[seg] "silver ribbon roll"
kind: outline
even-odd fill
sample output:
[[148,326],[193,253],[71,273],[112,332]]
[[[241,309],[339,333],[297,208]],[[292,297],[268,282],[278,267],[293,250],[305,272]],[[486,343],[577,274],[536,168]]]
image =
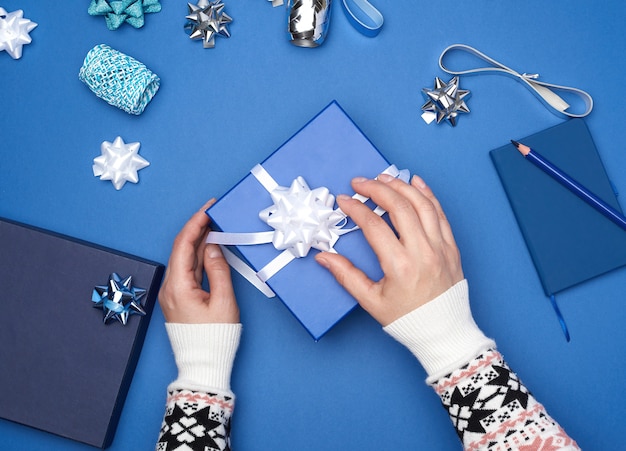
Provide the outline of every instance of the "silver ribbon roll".
[[290,42],[296,46],[312,48],[321,45],[324,41],[327,34],[330,21],[331,9],[332,0],[288,0],[287,4],[288,22],[288,33],[290,37]]

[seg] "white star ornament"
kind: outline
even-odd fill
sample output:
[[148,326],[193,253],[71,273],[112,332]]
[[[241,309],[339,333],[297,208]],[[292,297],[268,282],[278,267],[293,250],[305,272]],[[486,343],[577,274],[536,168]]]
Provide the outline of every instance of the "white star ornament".
[[140,146],[139,142],[126,144],[119,135],[113,142],[104,141],[101,146],[101,151],[102,155],[94,159],[93,170],[94,176],[99,176],[101,180],[110,180],[114,186],[116,190],[120,190],[126,182],[136,183],[139,181],[138,170],[148,166],[150,163],[138,154]]
[[32,39],[30,38],[29,34],[38,24],[23,18],[23,11],[19,10],[9,13],[0,6],[0,51],[6,51],[13,59],[17,59],[21,58],[23,45],[31,43]]

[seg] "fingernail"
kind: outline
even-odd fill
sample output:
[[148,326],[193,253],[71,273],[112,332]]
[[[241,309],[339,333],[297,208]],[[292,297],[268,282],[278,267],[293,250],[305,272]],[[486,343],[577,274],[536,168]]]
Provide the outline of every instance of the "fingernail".
[[352,179],[352,182],[355,183],[362,183],[368,180],[367,178],[358,176]]
[[388,174],[379,174],[377,178],[380,181],[384,183],[388,183],[395,179],[395,178]]
[[340,194],[336,196],[336,198],[338,201],[341,200],[343,201],[351,199],[351,196],[349,196],[345,194]]
[[216,202],[216,198],[212,197],[209,201],[207,201],[201,209],[201,211],[205,211],[206,210],[210,207]]
[[218,245],[214,244],[207,244],[205,251],[206,252],[208,257],[211,258],[218,258],[223,256],[221,251]]
[[426,188],[426,184],[419,176],[415,175],[413,175],[412,179],[412,183],[415,184],[418,188],[422,189]]
[[318,264],[319,264],[324,267],[324,268],[329,269],[330,265],[327,259],[322,256],[322,254],[318,254],[314,257]]

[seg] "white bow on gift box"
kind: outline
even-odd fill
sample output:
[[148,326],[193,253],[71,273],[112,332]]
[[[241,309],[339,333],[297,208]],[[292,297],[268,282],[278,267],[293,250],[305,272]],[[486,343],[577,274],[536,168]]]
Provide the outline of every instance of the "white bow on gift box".
[[[221,245],[225,258],[232,267],[269,298],[276,295],[266,282],[294,259],[305,257],[312,248],[322,251],[335,252],[334,245],[342,235],[358,230],[358,226],[347,228],[348,218],[339,208],[334,209],[335,197],[325,186],[311,190],[303,177],[296,177],[289,187],[280,186],[259,163],[250,171],[272,197],[273,204],[259,213],[260,219],[271,227],[271,231],[244,233],[235,233],[211,231],[207,237],[207,242]],[[224,245],[254,245],[272,243],[276,249],[282,252],[257,272],[228,249]],[[382,172],[407,182],[409,178],[409,170],[398,170],[394,164]],[[381,217],[386,211],[378,205],[373,211]],[[354,198],[364,203],[369,199],[356,193]]]

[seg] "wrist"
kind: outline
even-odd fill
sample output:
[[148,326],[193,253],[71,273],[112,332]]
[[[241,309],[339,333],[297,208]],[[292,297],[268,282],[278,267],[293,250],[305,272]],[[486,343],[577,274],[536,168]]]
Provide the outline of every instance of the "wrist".
[[440,378],[467,363],[478,355],[484,350],[495,347],[494,341],[486,337],[476,324],[470,310],[467,281],[463,280],[452,287],[442,294],[426,304],[401,317],[384,328],[386,332],[409,349],[420,362],[428,374],[428,380]]
[[178,370],[178,378],[170,385],[170,389],[191,389],[198,390],[217,389],[230,391],[230,379],[235,356],[239,344],[242,325],[225,323],[199,324],[165,323]]

